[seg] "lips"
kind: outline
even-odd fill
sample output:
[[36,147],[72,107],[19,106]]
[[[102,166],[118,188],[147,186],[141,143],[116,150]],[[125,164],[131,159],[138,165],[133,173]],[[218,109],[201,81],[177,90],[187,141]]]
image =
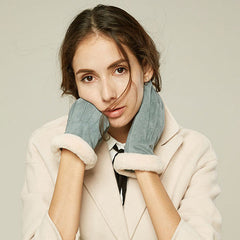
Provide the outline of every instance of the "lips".
[[110,118],[117,118],[121,116],[124,112],[126,108],[125,105],[124,107],[116,108],[112,110],[108,111],[104,111],[103,114]]

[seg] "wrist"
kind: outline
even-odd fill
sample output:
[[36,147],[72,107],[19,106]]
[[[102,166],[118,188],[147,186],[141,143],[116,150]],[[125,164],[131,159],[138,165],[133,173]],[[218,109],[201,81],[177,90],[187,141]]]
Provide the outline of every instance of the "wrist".
[[61,152],[60,166],[61,170],[63,167],[64,171],[65,171],[70,173],[71,177],[83,174],[85,170],[86,166],[86,165],[77,155],[72,152],[68,150],[63,148]]
[[135,173],[137,180],[145,179],[149,179],[149,178],[157,176],[159,177],[159,175],[155,172],[151,171],[147,171],[135,170]]
[[63,148],[62,147],[61,154],[61,158],[60,162],[61,161],[65,160],[69,162],[70,160],[73,163],[75,163],[79,165],[81,165],[85,167],[86,165],[76,154],[67,149]]

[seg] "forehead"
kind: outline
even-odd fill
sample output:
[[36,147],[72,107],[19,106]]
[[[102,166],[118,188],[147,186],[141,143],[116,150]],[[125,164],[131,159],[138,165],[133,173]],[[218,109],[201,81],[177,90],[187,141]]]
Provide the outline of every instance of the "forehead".
[[[90,35],[89,35],[80,42],[76,50],[73,60],[73,68],[89,68],[104,67],[110,65],[111,63],[116,61],[122,58],[124,58],[113,39],[110,38],[102,34],[94,33]],[[129,47],[123,46],[124,49],[128,56],[130,63],[132,59],[133,61],[134,56],[128,48]]]

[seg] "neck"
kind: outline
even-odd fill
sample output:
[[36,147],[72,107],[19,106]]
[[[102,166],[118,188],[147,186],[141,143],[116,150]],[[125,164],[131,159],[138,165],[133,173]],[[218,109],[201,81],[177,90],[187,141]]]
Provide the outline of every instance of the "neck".
[[109,134],[119,142],[124,143],[127,141],[128,132],[129,132],[131,125],[132,124],[129,124],[125,126],[120,128],[115,128],[110,126],[109,130],[108,131]]

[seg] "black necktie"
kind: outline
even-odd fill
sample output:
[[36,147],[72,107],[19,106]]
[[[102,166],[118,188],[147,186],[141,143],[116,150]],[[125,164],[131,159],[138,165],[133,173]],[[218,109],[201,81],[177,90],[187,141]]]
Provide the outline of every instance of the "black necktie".
[[[124,205],[125,199],[126,190],[127,184],[127,179],[129,179],[125,176],[118,174],[114,169],[116,179],[118,186],[119,192],[120,194],[122,190],[122,205]],[[118,149],[117,145],[115,144],[113,147],[114,150],[117,151],[117,152],[114,157],[112,163],[113,165],[114,163],[115,158],[119,153],[123,153],[125,151],[122,149]]]

